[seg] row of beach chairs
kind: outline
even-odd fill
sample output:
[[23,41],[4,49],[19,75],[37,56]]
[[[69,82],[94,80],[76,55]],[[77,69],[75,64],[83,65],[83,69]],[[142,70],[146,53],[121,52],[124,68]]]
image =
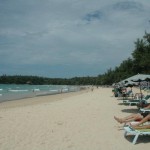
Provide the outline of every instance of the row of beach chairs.
[[[144,95],[140,93],[136,93],[136,94],[131,93],[130,92],[131,96],[127,94],[126,96],[119,97],[118,100],[122,100],[123,104],[131,106],[136,105],[138,110],[140,111],[138,112],[147,113],[145,112],[150,113],[150,109],[146,109],[143,107],[149,104],[150,104],[150,94],[149,94],[145,96]],[[150,135],[150,129],[133,129],[130,125],[126,125],[126,123],[123,128],[124,128],[124,135],[126,138],[129,134],[130,135],[134,136],[132,143],[135,144],[136,144],[139,136],[148,135]]]

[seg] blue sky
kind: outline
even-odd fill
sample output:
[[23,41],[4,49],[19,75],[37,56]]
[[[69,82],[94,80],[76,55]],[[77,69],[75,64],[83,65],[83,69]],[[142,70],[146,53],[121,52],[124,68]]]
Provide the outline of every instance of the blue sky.
[[57,77],[68,78],[78,76],[96,76],[104,73],[110,68],[114,68],[120,64],[124,60],[130,57],[134,49],[134,43],[137,38],[142,38],[145,32],[145,31],[150,32],[150,4],[149,0],[96,0],[0,0],[0,75],[6,74],[9,75],[33,75],[49,77]]

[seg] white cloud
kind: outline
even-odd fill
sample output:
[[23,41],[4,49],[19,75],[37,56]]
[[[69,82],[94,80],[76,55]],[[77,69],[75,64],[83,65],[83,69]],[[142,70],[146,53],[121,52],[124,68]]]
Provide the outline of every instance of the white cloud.
[[[55,77],[55,70],[58,75],[59,68],[58,66],[69,66],[76,69],[76,72],[70,72],[70,68],[68,67],[68,77],[73,76],[79,76],[84,74],[91,75],[101,74],[110,67],[114,67],[129,57],[134,49],[134,42],[138,38],[142,38],[146,29],[148,32],[150,28],[149,18],[150,10],[150,4],[145,0],[141,1],[139,0],[135,1],[105,0],[62,0],[28,0],[24,1],[16,0],[8,0],[6,1],[1,1],[0,8],[0,15],[1,19],[0,28],[0,64],[3,66],[11,65],[13,69],[18,64],[24,67],[24,71],[15,69],[18,74],[26,74],[25,71],[28,68],[39,64],[43,66],[43,70],[41,74],[44,76],[50,76],[47,71],[48,65],[53,72],[53,77]],[[13,73],[6,68],[1,71],[2,74]],[[61,70],[60,77],[63,77],[67,74]],[[33,73],[38,75],[40,72],[36,72],[35,68]],[[44,65],[45,69],[45,75],[44,72]],[[65,69],[67,72],[67,67]],[[55,67],[55,69],[51,68]]]

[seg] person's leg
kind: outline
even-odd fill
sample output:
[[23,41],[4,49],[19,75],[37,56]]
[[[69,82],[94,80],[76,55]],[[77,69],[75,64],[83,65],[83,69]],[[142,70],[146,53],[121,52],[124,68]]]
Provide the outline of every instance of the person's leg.
[[142,115],[138,113],[139,114],[132,114],[128,116],[123,118],[119,118],[115,116],[114,117],[115,120],[120,123],[128,123],[126,122],[134,121],[138,119],[142,119],[144,117]]
[[114,118],[117,122],[122,123],[123,123],[122,120],[122,118],[117,118],[119,117],[114,116]]
[[141,120],[138,124],[135,125],[138,126],[148,121],[149,119],[150,121],[150,114],[149,114]]
[[125,123],[138,120],[142,120],[143,118],[143,116],[139,113],[135,114],[134,114],[127,118],[126,117]]

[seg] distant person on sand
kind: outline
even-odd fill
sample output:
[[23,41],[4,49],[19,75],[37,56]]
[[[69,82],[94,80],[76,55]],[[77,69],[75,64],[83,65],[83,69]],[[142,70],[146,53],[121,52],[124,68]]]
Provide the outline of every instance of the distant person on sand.
[[94,89],[94,87],[92,85],[91,91],[95,90]]

